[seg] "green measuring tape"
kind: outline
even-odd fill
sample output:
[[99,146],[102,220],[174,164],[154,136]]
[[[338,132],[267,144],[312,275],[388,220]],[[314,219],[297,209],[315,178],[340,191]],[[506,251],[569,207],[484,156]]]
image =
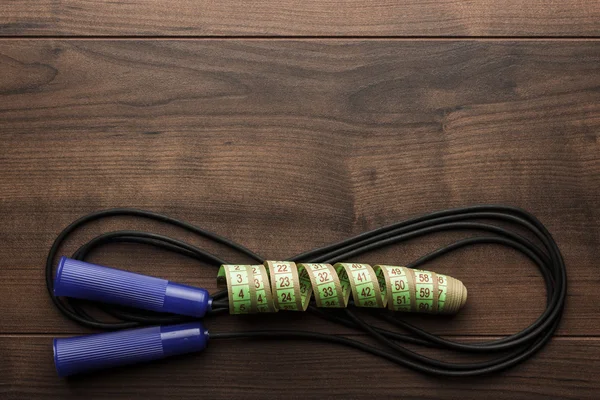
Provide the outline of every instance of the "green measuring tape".
[[219,287],[227,287],[229,302],[229,310],[231,314],[242,314],[266,312],[276,312],[280,310],[303,311],[307,309],[313,294],[317,307],[334,308],[343,308],[348,306],[351,294],[356,307],[388,308],[393,311],[454,314],[463,307],[467,298],[467,290],[460,280],[430,271],[417,270],[400,266],[376,265],[372,267],[368,264],[354,263],[321,264],[311,263],[296,263],[289,261],[267,261],[262,265],[222,265],[219,270],[217,280]]

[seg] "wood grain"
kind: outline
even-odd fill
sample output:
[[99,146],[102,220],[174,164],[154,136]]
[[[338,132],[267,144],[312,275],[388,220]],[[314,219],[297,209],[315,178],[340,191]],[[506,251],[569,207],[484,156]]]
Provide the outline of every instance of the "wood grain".
[[445,379],[428,377],[359,352],[320,343],[276,342],[213,341],[203,353],[168,359],[131,368],[122,368],[66,380],[57,377],[52,364],[51,339],[47,337],[19,337],[0,337],[0,393],[3,399],[42,399],[49,398],[76,399],[102,399],[106,398],[123,399],[134,397],[196,399],[200,396],[212,399],[239,397],[249,399],[269,397],[278,398],[372,398],[374,392],[383,397],[396,398],[401,394],[403,398],[448,399],[479,399],[486,396],[498,399],[537,398],[595,399],[600,388],[596,373],[600,365],[600,342],[596,339],[557,338],[532,360],[500,374],[472,379]]
[[445,0],[427,1],[413,0],[391,1],[380,0],[370,1],[323,1],[263,0],[248,2],[240,0],[211,1],[201,0],[82,1],[78,0],[13,0],[3,4],[0,10],[0,35],[40,35],[63,36],[79,35],[126,36],[350,36],[486,36],[496,37],[517,36],[598,36],[600,32],[600,3],[596,0],[582,2],[574,0],[556,1],[534,0],[475,0],[465,1]]
[[[561,335],[599,335],[600,309],[593,290],[599,281],[594,266],[599,257],[600,151],[600,48],[596,42],[541,42],[437,41],[415,43],[400,41],[317,41],[227,40],[211,41],[13,40],[0,43],[0,124],[2,128],[0,199],[4,212],[0,214],[0,287],[8,295],[0,305],[3,333],[82,332],[55,312],[44,289],[42,268],[46,252],[58,232],[75,218],[98,209],[121,206],[148,208],[190,221],[243,243],[267,257],[281,258],[370,229],[433,210],[477,203],[503,203],[524,207],[538,216],[556,237],[569,269],[570,289]],[[530,324],[544,308],[542,281],[534,267],[512,251],[491,246],[462,251],[430,265],[430,269],[456,276],[468,286],[470,298],[464,312],[452,319],[415,318],[422,325],[443,334],[500,335],[514,332]],[[175,257],[128,246],[101,250],[94,260],[215,289],[215,270]],[[438,236],[363,256],[367,262],[404,263],[464,234]],[[125,228],[156,229],[194,241],[188,234],[126,219],[93,225],[79,234],[65,252],[102,231]],[[280,323],[328,331],[334,328],[307,317],[287,317]],[[237,329],[251,322],[226,317],[213,323],[220,330]],[[241,258],[203,243],[209,249],[237,262]]]
[[[332,398],[401,397],[436,398],[596,398],[598,391],[600,309],[596,297],[600,242],[600,42],[594,40],[405,40],[383,39],[328,40],[216,39],[209,40],[81,39],[1,39],[0,44],[0,388],[0,398],[228,398]],[[434,210],[478,203],[504,203],[522,207],[537,215],[557,239],[569,271],[569,291],[565,315],[557,337],[532,360],[500,375],[465,380],[429,378],[353,350],[306,342],[214,342],[201,354],[66,380],[58,379],[52,366],[51,337],[89,332],[59,315],[45,291],[43,268],[46,252],[59,231],[76,218],[99,209],[122,206],[146,208],[181,218],[236,240],[267,257],[281,258],[370,229]],[[459,250],[427,267],[462,279],[470,291],[466,308],[457,317],[406,316],[410,320],[434,332],[470,342],[513,333],[529,325],[545,307],[542,280],[534,266],[515,252],[492,245]],[[160,21],[148,17],[161,3],[137,3],[136,12],[119,13],[127,4],[12,2],[7,8],[20,17],[0,28],[0,34],[177,34],[172,26],[193,26],[186,34],[258,34],[233,11],[210,24],[176,8],[186,4],[175,1]],[[552,20],[533,2],[498,28],[496,16],[467,11],[448,23],[417,24],[459,4],[442,2],[415,17],[416,2],[405,17],[432,34],[517,34],[538,29],[535,34],[594,34],[595,27],[572,6]],[[140,246],[111,245],[92,254],[93,261],[216,289],[214,268]],[[224,317],[205,321],[212,332],[277,327],[362,336],[305,314],[282,313],[276,316]],[[182,231],[146,221],[124,218],[94,223],[78,232],[61,252],[66,255],[97,234],[126,227],[175,235],[232,261],[244,262],[244,258]],[[403,263],[475,231],[436,235],[364,255],[355,261]],[[273,18],[254,21],[268,34],[325,34],[321,29],[336,30],[343,16],[294,24]],[[370,2],[361,27],[348,20],[358,34],[417,34],[413,26],[376,24],[393,16],[387,2],[378,15]],[[332,3],[308,3],[301,7],[333,7]],[[330,368],[330,362],[364,369]],[[552,3],[547,9],[560,9],[564,4]],[[134,23],[145,12],[146,22]],[[502,4],[489,2],[489,11]]]

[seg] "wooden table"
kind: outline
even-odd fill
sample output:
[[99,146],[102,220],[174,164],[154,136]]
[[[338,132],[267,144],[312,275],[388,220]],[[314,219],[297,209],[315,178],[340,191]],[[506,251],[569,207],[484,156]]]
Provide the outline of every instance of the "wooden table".
[[[600,303],[598,299],[600,244],[600,29],[600,1],[487,0],[473,1],[259,1],[154,0],[130,1],[18,0],[0,5],[0,321],[0,397],[12,399],[197,398],[519,398],[545,397],[598,398],[600,386]],[[504,373],[473,379],[442,379],[424,376],[347,348],[304,342],[215,341],[205,353],[67,380],[57,378],[52,361],[51,338],[91,332],[65,319],[52,305],[45,288],[43,266],[47,250],[59,231],[74,219],[95,210],[123,206],[150,209],[190,221],[242,243],[271,259],[281,258],[370,229],[429,211],[479,203],[501,203],[523,207],[538,216],[555,236],[568,266],[569,290],[565,315],[556,338],[533,359]],[[511,334],[530,324],[544,308],[543,282],[534,266],[518,254],[491,245],[459,251],[427,267],[462,279],[470,291],[467,306],[456,318],[406,317],[432,331],[457,340],[473,341]],[[215,269],[144,247],[113,244],[94,253],[91,260],[216,290]],[[271,317],[224,317],[206,322],[212,331],[279,327],[361,336],[307,315],[283,314]],[[67,255],[87,239],[107,230],[133,228],[173,234],[238,263],[247,260],[175,229],[123,218],[94,224],[79,232],[62,252]],[[359,259],[374,263],[405,263],[466,233],[436,235],[365,255]]]

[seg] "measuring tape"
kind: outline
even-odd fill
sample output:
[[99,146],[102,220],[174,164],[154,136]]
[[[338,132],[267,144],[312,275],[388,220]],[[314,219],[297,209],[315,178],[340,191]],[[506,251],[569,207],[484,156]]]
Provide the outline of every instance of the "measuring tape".
[[334,265],[319,263],[296,263],[289,261],[267,261],[263,264],[255,265],[222,265],[218,271],[217,282],[219,287],[227,288],[230,314],[243,314],[273,312],[280,310],[303,311],[307,309],[313,294],[317,307],[332,308],[344,308],[348,306],[351,294],[355,307],[387,308],[393,311],[454,314],[463,307],[467,298],[467,291],[462,282],[454,278],[433,272],[413,269],[400,266],[378,265],[372,266],[360,263],[338,263]]

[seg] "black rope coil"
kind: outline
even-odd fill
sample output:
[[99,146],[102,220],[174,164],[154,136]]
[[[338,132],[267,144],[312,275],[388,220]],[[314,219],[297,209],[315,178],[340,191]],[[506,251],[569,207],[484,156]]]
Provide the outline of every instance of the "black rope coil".
[[[312,332],[285,330],[274,330],[222,333],[210,333],[210,339],[255,338],[319,340],[344,345],[361,350],[424,373],[445,376],[472,376],[496,372],[513,366],[529,358],[548,342],[557,328],[563,312],[567,286],[566,268],[558,246],[542,223],[531,214],[519,208],[497,205],[482,205],[436,212],[366,232],[342,241],[287,258],[296,262],[333,264],[369,251],[440,231],[461,230],[474,230],[486,233],[481,236],[466,238],[440,248],[405,266],[415,268],[456,249],[479,244],[498,244],[510,247],[522,253],[537,265],[545,281],[547,296],[546,309],[531,325],[519,332],[498,340],[481,343],[462,343],[448,340],[430,333],[402,320],[402,315],[380,310],[372,310],[378,318],[392,323],[408,332],[404,334],[384,329],[365,322],[350,309],[346,309],[340,314],[310,306],[309,311],[327,320],[366,332],[383,346],[377,347],[340,336]],[[113,330],[148,325],[170,324],[189,321],[190,317],[163,314],[103,304],[96,305],[121,322],[102,322],[88,314],[82,306],[85,302],[70,298],[64,302],[53,295],[53,266],[60,247],[70,234],[83,225],[98,219],[120,216],[131,216],[145,218],[176,226],[233,249],[259,263],[264,263],[264,258],[237,243],[188,223],[153,212],[126,208],[118,208],[92,213],[73,222],[60,233],[49,250],[46,265],[46,285],[53,302],[64,315],[89,328]],[[195,246],[163,235],[138,231],[124,230],[99,235],[79,248],[71,258],[85,260],[91,250],[108,243],[123,242],[144,244],[181,254],[217,267],[228,262]],[[449,363],[424,356],[401,345],[407,343],[451,350],[464,353],[499,353],[493,359],[476,363]],[[227,293],[223,291],[213,294],[213,306],[210,316],[228,312]],[[495,221],[519,227],[534,236],[537,243],[506,228],[481,221]]]

